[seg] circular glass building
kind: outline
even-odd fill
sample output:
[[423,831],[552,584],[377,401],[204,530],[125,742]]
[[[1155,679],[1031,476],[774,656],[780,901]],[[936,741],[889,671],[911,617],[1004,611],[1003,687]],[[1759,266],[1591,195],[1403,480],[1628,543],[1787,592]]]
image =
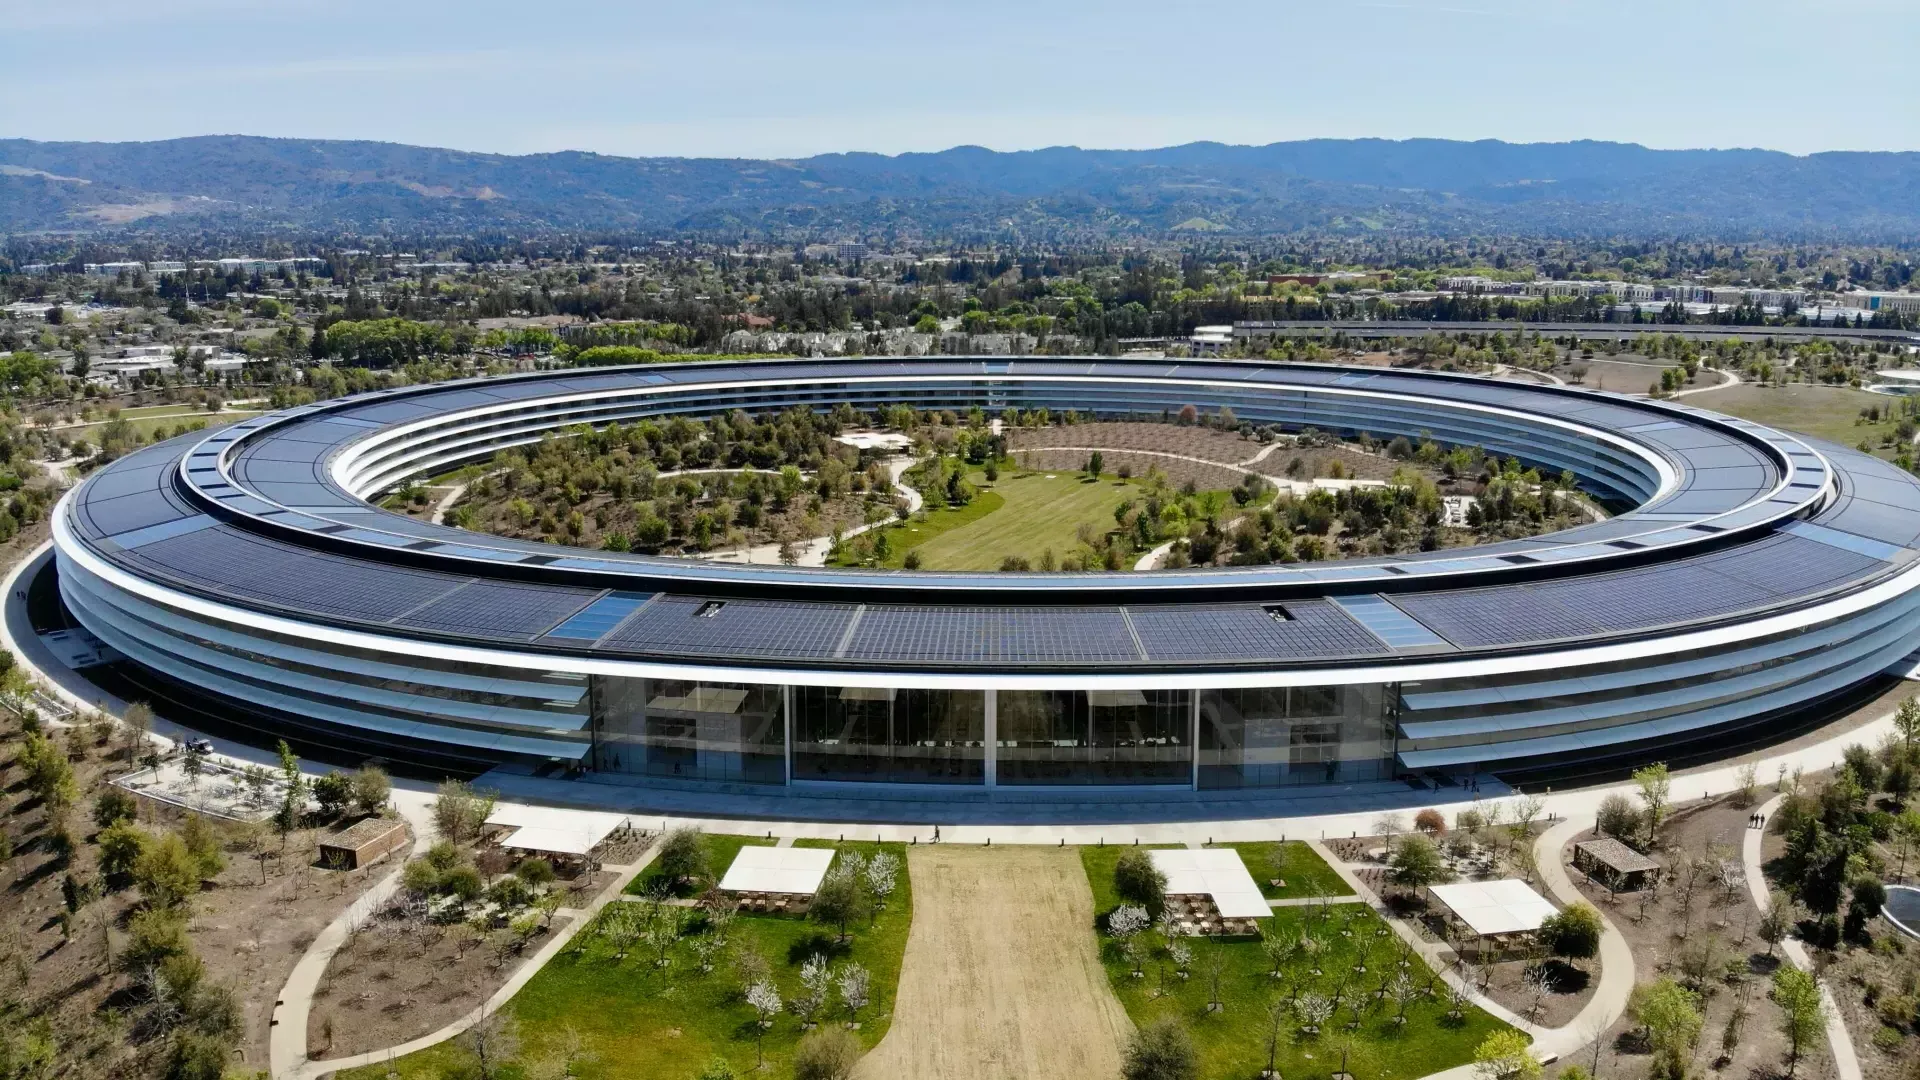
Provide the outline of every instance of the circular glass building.
[[[64,498],[53,522],[62,598],[81,625],[147,673],[268,731],[435,767],[548,762],[714,793],[884,790],[930,801],[981,788],[1072,788],[1087,806],[1138,799],[1143,788],[1248,793],[1646,760],[1728,744],[1856,695],[1915,650],[1920,484],[1875,457],[1674,403],[1421,372],[1239,362],[930,358],[662,365],[478,380],[376,393],[290,409],[145,449],[104,467]],[[1254,425],[1472,446],[1577,479],[1582,491],[1624,512],[1562,532],[1470,548],[1336,562],[1128,573],[955,573],[766,567],[584,550],[483,535],[376,509],[367,497],[578,425],[834,407],[975,410],[1041,409],[1119,418],[1226,409]]]

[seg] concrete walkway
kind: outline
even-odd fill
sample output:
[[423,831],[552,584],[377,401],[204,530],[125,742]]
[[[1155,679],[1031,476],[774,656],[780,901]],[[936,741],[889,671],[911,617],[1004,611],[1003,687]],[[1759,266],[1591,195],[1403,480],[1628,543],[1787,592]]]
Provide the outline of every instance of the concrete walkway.
[[1667,400],[1720,390],[1741,384],[1742,380],[1735,370],[1714,368],[1709,370],[1715,371],[1722,377],[1722,381],[1712,386],[1698,387],[1677,391],[1669,395]]
[[[388,875],[371,887],[321,931],[296,964],[276,999],[269,1036],[269,1067],[271,1077],[293,1076],[306,1059],[310,1012],[313,995],[332,958],[354,932],[372,919],[399,889],[406,860],[401,860]],[[436,839],[432,816],[414,803],[412,813],[403,813],[415,835],[409,858],[423,855]]]
[[[1536,1037],[1535,1052],[1542,1056],[1566,1057],[1590,1043],[1616,1022],[1626,1009],[1635,981],[1635,961],[1626,939],[1602,911],[1602,932],[1598,957],[1600,972],[1592,998],[1570,1022],[1561,1027],[1547,1030]],[[1546,890],[1562,909],[1586,900],[1575,887],[1567,871],[1566,850],[1574,838],[1594,825],[1592,814],[1563,820],[1545,831],[1535,842],[1535,863]]]
[[[1863,1075],[1853,1043],[1836,1002],[1826,982],[1821,979],[1819,986],[1828,1042],[1839,1080],[1862,1080]],[[1762,854],[1765,829],[1749,828],[1743,837],[1742,850],[1745,877],[1755,908],[1763,914],[1770,910],[1772,900],[1764,873]],[[1815,970],[1807,950],[1799,940],[1789,937],[1780,942],[1781,950],[1795,967],[1808,972]],[[1785,795],[1777,795],[1758,808],[1757,813],[1769,821],[1784,799]]]
[[[338,1058],[315,1060],[306,1057],[306,1011],[326,962],[320,962],[310,979],[295,987],[292,979],[283,993],[280,1015],[287,1017],[276,1030],[271,1063],[271,1080],[315,1080],[340,1070],[381,1063],[396,1059],[452,1039],[501,1009],[609,903],[620,897],[628,884],[651,863],[660,845],[654,844],[640,861],[623,867],[608,867],[617,871],[615,879],[583,909],[561,909],[555,917],[572,916],[481,1005],[438,1030],[396,1046]],[[283,1057],[279,1037],[282,1028],[289,1028],[289,1044],[297,1034],[299,1055]],[[297,997],[300,1018],[297,1028],[292,1027],[293,1005]],[[304,956],[298,972],[308,966]]]

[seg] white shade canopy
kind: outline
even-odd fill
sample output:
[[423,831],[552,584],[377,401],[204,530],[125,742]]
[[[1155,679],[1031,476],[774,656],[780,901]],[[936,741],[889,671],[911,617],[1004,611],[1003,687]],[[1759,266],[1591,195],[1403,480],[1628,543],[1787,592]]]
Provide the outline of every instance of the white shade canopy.
[[720,882],[720,889],[736,892],[755,892],[809,895],[816,893],[835,855],[833,849],[757,846],[742,846]]
[[503,847],[516,850],[569,855],[584,855],[591,851],[596,842],[589,832],[579,829],[571,829],[531,826],[520,828],[502,838],[501,843]]
[[1557,908],[1520,879],[1503,879],[1493,881],[1453,883],[1429,886],[1429,892],[1480,936],[1537,930],[1549,918],[1557,914]]
[[1266,918],[1272,915],[1271,908],[1237,852],[1229,848],[1203,849],[1159,849],[1148,851],[1154,865],[1166,878],[1165,892],[1172,895],[1209,895],[1222,918]]
[[513,803],[499,803],[486,820],[487,825],[514,829],[501,839],[502,846],[517,850],[576,855],[586,855],[607,836],[627,821],[626,816],[612,813],[532,806]]

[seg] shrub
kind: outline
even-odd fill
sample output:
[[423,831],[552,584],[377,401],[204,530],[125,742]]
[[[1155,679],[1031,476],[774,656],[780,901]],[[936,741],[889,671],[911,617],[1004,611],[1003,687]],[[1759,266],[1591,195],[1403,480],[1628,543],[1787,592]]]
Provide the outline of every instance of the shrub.
[[1414,827],[1418,830],[1431,836],[1438,836],[1444,834],[1447,830],[1445,818],[1439,811],[1432,808],[1427,808],[1418,812],[1414,819]]
[[1517,1031],[1509,1029],[1491,1033],[1475,1050],[1474,1072],[1484,1080],[1532,1080],[1542,1075],[1542,1066],[1533,1056],[1526,1036]]
[[1165,906],[1165,876],[1156,868],[1147,852],[1138,848],[1132,848],[1122,854],[1113,871],[1113,883],[1116,894],[1123,900],[1137,904],[1156,916]]
[[1577,903],[1544,921],[1541,927],[1541,939],[1555,955],[1571,960],[1588,959],[1597,953],[1603,929],[1601,918],[1597,910],[1587,903]]
[[356,771],[352,776],[352,802],[360,812],[370,814],[377,813],[384,808],[391,794],[391,783],[387,773],[377,766],[366,766]]
[[539,887],[549,884],[555,880],[556,874],[551,864],[544,859],[536,858],[526,858],[516,865],[513,872],[516,877],[531,886]]
[[708,874],[707,850],[701,833],[696,829],[684,827],[669,832],[662,842],[657,864],[661,873],[673,882],[687,881]]
[[133,877],[144,898],[155,908],[171,908],[183,905],[199,892],[201,883],[200,864],[179,834],[167,834],[145,848],[134,866]]
[[841,1027],[829,1025],[817,1028],[804,1036],[796,1047],[793,1066],[795,1080],[848,1080],[861,1054],[860,1042],[853,1034]]
[[92,816],[97,827],[105,829],[120,822],[133,820],[137,813],[137,805],[132,795],[117,788],[111,787],[101,792],[95,801]]
[[1904,1038],[1903,1033],[1893,1027],[1883,1026],[1876,1030],[1871,1039],[1873,1045],[1882,1052],[1890,1054],[1896,1052]]
[[1596,825],[1600,832],[1617,839],[1631,840],[1641,833],[1641,813],[1628,797],[1618,794],[1612,794],[1603,799],[1596,813]]
[[1447,879],[1449,875],[1435,845],[1424,835],[1417,833],[1406,837],[1395,847],[1391,860],[1389,876],[1394,883],[1410,889],[1418,889]]
[[135,867],[151,842],[151,836],[130,821],[120,821],[102,830],[96,838],[100,849],[100,871],[112,881],[123,884],[130,880]]
[[447,781],[440,785],[433,809],[435,822],[441,834],[454,843],[460,843],[479,834],[487,817],[491,815],[495,799],[494,794],[477,792],[463,781]]
[[1162,1015],[1135,1031],[1129,1040],[1124,1057],[1122,1073],[1124,1080],[1193,1080],[1198,1074],[1198,1057],[1186,1027],[1175,1017]]

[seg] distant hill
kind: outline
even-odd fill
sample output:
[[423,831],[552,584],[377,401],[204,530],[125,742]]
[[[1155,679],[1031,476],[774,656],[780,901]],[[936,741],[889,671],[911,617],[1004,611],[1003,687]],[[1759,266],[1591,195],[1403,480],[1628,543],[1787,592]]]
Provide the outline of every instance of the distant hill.
[[600,229],[727,236],[993,234],[1014,230],[1029,237],[1260,234],[1304,229],[1446,233],[1832,235],[1902,239],[1920,238],[1920,153],[1829,153],[1801,156],[1763,150],[1665,151],[1618,143],[1521,144],[1435,140],[1314,140],[1245,147],[1203,142],[1139,152],[1066,148],[1002,153],[974,147],[892,156],[849,152],[795,160],[626,158],[579,152],[510,156],[370,142],[210,136],[145,143],[70,143],[0,140],[0,232],[162,225],[273,226],[329,230]]

